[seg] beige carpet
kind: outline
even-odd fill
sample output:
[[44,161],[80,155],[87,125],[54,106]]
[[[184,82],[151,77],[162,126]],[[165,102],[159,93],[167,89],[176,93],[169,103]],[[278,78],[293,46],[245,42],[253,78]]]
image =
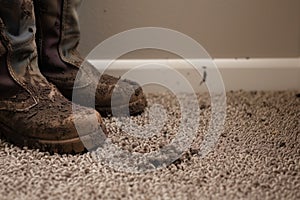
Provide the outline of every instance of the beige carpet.
[[[164,169],[146,174],[131,174],[116,171],[99,163],[89,154],[73,156],[50,155],[36,151],[17,148],[1,140],[0,145],[0,199],[273,199],[300,199],[300,98],[297,92],[230,92],[227,97],[227,116],[224,133],[220,137],[216,148],[204,158],[199,158],[197,154],[210,114],[209,99],[207,95],[200,95],[202,125],[197,133],[197,137],[189,151],[173,164]],[[110,136],[114,142],[131,151],[148,152],[156,149],[172,139],[178,116],[176,102],[171,96],[150,95],[150,103],[157,103],[162,102],[168,106],[170,116],[162,138],[150,139],[146,141],[135,140],[118,132],[114,119],[106,119],[107,126],[111,132]],[[133,118],[140,124],[147,120],[147,115]]]

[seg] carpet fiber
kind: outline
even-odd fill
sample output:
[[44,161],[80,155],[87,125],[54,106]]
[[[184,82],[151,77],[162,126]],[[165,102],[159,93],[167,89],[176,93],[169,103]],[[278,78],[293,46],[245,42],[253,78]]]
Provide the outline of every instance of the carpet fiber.
[[[246,92],[241,91],[227,93],[227,115],[224,131],[221,135],[215,148],[205,158],[199,158],[198,153],[205,131],[208,126],[211,111],[209,97],[206,93],[199,96],[202,120],[196,138],[190,148],[177,160],[167,167],[153,172],[137,174],[133,173],[124,173],[106,166],[95,159],[91,153],[80,155],[54,155],[26,149],[20,149],[9,144],[4,141],[0,141],[0,199],[300,199],[300,98],[298,92]],[[149,95],[150,104],[161,103],[167,107],[168,120],[164,126],[161,134],[148,139],[136,139],[121,132],[116,118],[106,118],[105,121],[110,132],[110,139],[124,149],[131,151],[143,153],[150,152],[167,144],[175,136],[179,121],[178,104],[171,95]],[[137,117],[131,118],[139,124],[147,124],[149,120],[147,113]]]

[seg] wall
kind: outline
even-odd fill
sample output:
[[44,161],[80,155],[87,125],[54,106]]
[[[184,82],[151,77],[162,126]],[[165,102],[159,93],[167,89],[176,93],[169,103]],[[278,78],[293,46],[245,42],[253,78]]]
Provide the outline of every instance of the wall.
[[[205,47],[212,57],[217,58],[231,58],[250,57],[263,58],[286,57],[300,57],[300,0],[85,0],[79,10],[82,33],[82,37],[80,47],[80,51],[85,55],[100,42],[113,35],[126,30],[138,27],[153,26],[163,27],[173,29],[179,31],[188,35],[196,40]],[[173,56],[169,54],[156,51],[139,51],[126,56],[129,58],[168,58]]]

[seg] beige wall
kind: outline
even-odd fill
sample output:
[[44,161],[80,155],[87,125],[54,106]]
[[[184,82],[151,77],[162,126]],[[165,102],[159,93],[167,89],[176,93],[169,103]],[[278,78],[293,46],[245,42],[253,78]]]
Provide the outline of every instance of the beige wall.
[[[100,42],[113,35],[122,31],[138,27],[153,26],[163,27],[173,29],[189,35],[203,45],[213,58],[262,57],[300,57],[300,0],[85,0],[79,10],[82,32],[82,37],[80,47],[80,51],[85,55]],[[171,57],[168,54],[155,51],[144,51],[134,53],[128,56],[132,58],[160,58]]]

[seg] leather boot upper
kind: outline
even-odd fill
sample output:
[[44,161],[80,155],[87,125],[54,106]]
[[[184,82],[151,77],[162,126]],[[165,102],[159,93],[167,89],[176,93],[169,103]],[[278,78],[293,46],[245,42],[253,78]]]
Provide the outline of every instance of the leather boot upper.
[[[9,92],[3,91],[2,97],[4,97],[0,103],[0,109],[15,110],[25,110],[36,105],[38,101],[35,88],[30,86],[31,79],[31,75],[39,74],[39,68],[35,65],[30,65],[30,63],[35,62],[37,58],[37,54],[34,36],[36,30],[35,25],[34,16],[32,12],[32,2],[29,0],[19,1],[21,0],[0,0],[1,7],[0,8],[0,35],[1,39],[0,46],[1,73],[2,87],[2,91],[6,86]],[[22,93],[23,95],[22,99],[10,98],[13,94]],[[42,77],[40,78],[45,80],[46,80]]]
[[[0,89],[2,94],[0,94],[0,135],[15,144],[32,148],[38,148],[43,151],[47,151],[61,153],[82,152],[86,146],[87,149],[98,147],[96,138],[103,137],[102,133],[106,131],[100,115],[93,109],[73,104],[62,95],[53,84],[49,83],[45,77],[40,72],[37,59],[37,50],[35,40],[35,18],[33,12],[33,2],[30,0],[0,0],[0,79]],[[83,127],[89,127],[78,133],[75,121]],[[85,147],[83,144],[81,139],[85,139]],[[72,109],[75,108],[76,112]]]
[[[78,20],[77,8],[80,4],[82,0],[34,0],[35,8],[35,12],[37,20],[37,39],[41,71],[49,81],[56,85],[64,96],[71,100],[73,91],[76,90],[77,94],[81,93],[82,101],[75,101],[78,99],[72,99],[77,103],[88,106],[85,101],[94,100],[95,107],[103,115],[110,114],[110,109],[112,102],[112,95],[115,88],[123,88],[118,90],[118,97],[117,102],[114,102],[116,106],[125,106],[129,103],[129,109],[131,113],[139,113],[143,111],[147,103],[141,87],[137,83],[107,75],[102,75],[87,61],[83,62],[84,60],[80,55],[77,49],[79,43],[80,37],[79,18]],[[129,102],[124,102],[124,99],[128,99],[129,95]]]

